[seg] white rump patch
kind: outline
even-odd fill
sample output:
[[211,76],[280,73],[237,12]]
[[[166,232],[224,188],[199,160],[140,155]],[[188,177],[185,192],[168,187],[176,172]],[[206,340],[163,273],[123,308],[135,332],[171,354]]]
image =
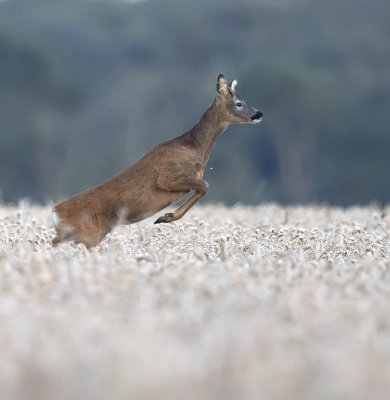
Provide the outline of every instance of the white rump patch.
[[54,210],[52,213],[52,217],[53,221],[56,226],[59,224],[59,219],[56,212]]

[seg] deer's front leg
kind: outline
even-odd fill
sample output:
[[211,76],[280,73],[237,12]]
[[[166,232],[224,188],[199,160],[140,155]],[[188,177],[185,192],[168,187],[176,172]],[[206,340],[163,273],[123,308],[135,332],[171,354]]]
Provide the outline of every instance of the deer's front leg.
[[168,213],[158,218],[155,222],[155,224],[160,223],[166,223],[175,221],[183,217],[184,214],[202,197],[207,194],[209,185],[206,181],[198,178],[191,177],[183,178],[179,181],[170,182],[166,190],[173,192],[189,192],[194,190],[195,192],[185,203],[172,213]]

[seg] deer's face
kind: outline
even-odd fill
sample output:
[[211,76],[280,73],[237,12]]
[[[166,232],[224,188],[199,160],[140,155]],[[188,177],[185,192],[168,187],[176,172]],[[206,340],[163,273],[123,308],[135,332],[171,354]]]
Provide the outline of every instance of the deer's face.
[[229,85],[223,75],[220,73],[217,83],[217,100],[221,115],[223,120],[231,124],[246,124],[250,123],[254,124],[260,122],[263,114],[255,108],[247,104],[243,99],[239,97],[235,90],[237,83],[234,79]]

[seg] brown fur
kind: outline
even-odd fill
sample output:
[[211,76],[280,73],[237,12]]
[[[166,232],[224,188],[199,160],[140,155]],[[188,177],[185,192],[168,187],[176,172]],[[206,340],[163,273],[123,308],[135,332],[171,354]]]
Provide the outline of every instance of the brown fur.
[[117,223],[134,223],[154,214],[175,202],[190,191],[196,191],[185,203],[174,212],[166,214],[157,219],[156,223],[177,221],[208,191],[208,183],[202,179],[213,146],[219,136],[232,123],[250,123],[249,112],[258,111],[252,108],[244,116],[232,111],[231,104],[236,94],[231,92],[224,77],[220,75],[217,82],[218,95],[212,104],[206,111],[199,122],[191,130],[176,138],[160,144],[153,148],[139,160],[113,178],[98,186],[74,196],[54,207],[58,220],[56,227],[57,235],[53,240],[53,246],[65,240],[73,240],[77,243],[84,243],[88,248],[99,244]]

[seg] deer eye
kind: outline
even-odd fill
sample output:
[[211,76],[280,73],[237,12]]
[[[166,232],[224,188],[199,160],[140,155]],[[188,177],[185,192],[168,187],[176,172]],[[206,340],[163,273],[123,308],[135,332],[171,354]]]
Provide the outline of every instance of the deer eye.
[[240,108],[244,105],[240,102],[236,102],[235,105]]

